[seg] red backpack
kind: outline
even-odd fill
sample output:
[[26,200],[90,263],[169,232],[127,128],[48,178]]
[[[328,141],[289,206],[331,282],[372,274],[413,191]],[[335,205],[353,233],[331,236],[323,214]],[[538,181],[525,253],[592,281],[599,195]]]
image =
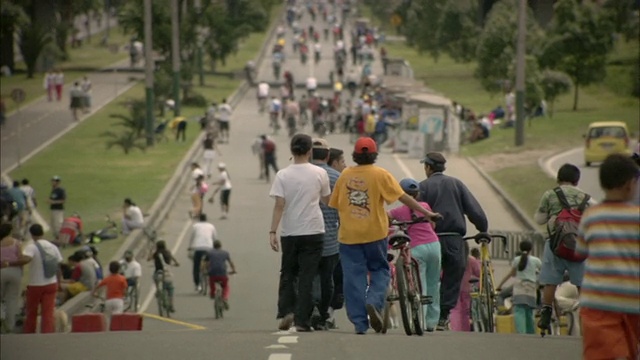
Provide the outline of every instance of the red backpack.
[[560,202],[563,208],[557,216],[554,223],[555,227],[553,232],[550,232],[550,247],[554,254],[560,258],[573,262],[583,262],[587,257],[580,255],[575,252],[578,235],[578,228],[583,213],[587,206],[590,196],[586,193],[582,202],[576,207],[571,207],[567,200],[565,195],[560,187],[556,187],[554,191]]

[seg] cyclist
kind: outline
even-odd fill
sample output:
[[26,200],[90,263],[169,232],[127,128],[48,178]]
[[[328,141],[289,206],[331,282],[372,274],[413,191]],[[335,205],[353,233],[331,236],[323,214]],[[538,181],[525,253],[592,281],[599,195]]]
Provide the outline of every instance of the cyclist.
[[258,84],[257,93],[257,98],[258,102],[259,110],[262,113],[264,110],[267,99],[269,95],[270,87],[268,83],[264,81],[263,81]]
[[441,213],[444,218],[437,227],[439,233],[448,233],[453,235],[440,236],[440,243],[442,251],[442,273],[440,295],[440,319],[436,330],[442,331],[447,329],[449,324],[449,312],[455,307],[459,297],[461,282],[465,272],[467,261],[462,238],[467,232],[465,214],[479,232],[486,232],[488,228],[488,220],[481,206],[470,191],[460,180],[444,174],[446,160],[441,153],[430,152],[422,160],[427,178],[420,183],[420,193],[419,200],[430,204],[435,212]]
[[124,255],[124,259],[120,261],[120,269],[121,273],[126,277],[127,283],[129,287],[137,287],[139,279],[142,275],[142,268],[140,264],[135,259],[132,250],[127,250]]
[[[440,278],[441,266],[441,249],[439,241],[432,224],[425,222],[412,225],[408,228],[408,234],[411,239],[411,256],[416,259],[419,265],[419,274],[422,286],[423,295],[432,296],[432,303],[424,306],[425,322],[426,331],[433,331],[438,323],[440,310],[439,299]],[[388,211],[388,215],[391,220],[409,221],[422,215],[412,210],[406,204]],[[416,180],[409,178],[405,178],[400,181],[400,185],[404,193],[417,200],[419,193],[419,184]],[[418,203],[427,210],[431,210],[431,207],[425,202]]]
[[292,97],[286,101],[283,111],[283,117],[286,121],[287,127],[289,130],[289,136],[293,136],[296,130],[297,119],[300,114],[300,109],[297,101]]
[[274,134],[276,134],[280,127],[278,121],[278,117],[282,109],[282,104],[280,100],[275,96],[272,96],[272,99],[270,105],[270,125],[272,126]]
[[306,88],[308,92],[308,96],[313,96],[317,88],[317,81],[315,77],[311,76],[307,78],[306,83]]
[[[214,240],[213,247],[206,255],[205,260],[209,275],[210,293],[211,299],[215,298],[215,294],[216,290],[215,283],[220,282],[222,286],[222,294],[225,310],[229,310],[228,300],[230,291],[228,279],[228,275],[236,274],[236,269],[234,264],[230,258],[230,255],[228,251],[222,249],[222,243],[218,240]],[[227,266],[228,263],[232,271],[228,273]]]
[[121,314],[124,310],[124,302],[123,300],[128,286],[125,277],[120,274],[120,264],[116,261],[111,261],[109,267],[110,275],[103,279],[93,290],[92,295],[97,298],[100,287],[106,287],[105,311],[108,317],[114,314]]
[[202,213],[199,216],[198,221],[192,225],[192,235],[188,249],[190,253],[193,253],[193,279],[195,286],[195,291],[197,292],[201,291],[200,276],[200,268],[202,260],[211,249],[213,249],[213,242],[217,235],[214,225],[208,222],[206,214]]
[[169,312],[175,312],[173,299],[174,289],[172,275],[168,267],[172,264],[177,267],[181,265],[178,262],[168,249],[167,249],[165,241],[159,240],[156,244],[154,251],[149,253],[147,261],[154,261],[154,269],[153,278],[155,283],[158,283],[159,279],[159,272],[162,272],[164,276],[164,280],[163,287],[168,290],[169,300]]

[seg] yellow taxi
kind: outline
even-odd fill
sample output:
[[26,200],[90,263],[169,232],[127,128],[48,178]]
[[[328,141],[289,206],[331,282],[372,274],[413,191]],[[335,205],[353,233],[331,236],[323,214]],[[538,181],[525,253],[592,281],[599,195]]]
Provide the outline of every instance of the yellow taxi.
[[626,123],[617,121],[608,121],[604,122],[595,122],[590,124],[585,138],[585,147],[584,154],[586,166],[590,166],[593,162],[602,162],[609,155],[615,153],[631,155],[629,133]]

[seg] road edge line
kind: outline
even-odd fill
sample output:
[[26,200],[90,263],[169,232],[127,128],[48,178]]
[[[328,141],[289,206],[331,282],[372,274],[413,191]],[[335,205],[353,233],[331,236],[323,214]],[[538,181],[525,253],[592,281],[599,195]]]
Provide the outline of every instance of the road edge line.
[[162,321],[182,326],[189,328],[193,330],[206,330],[207,328],[203,326],[169,318],[159,316],[154,314],[144,313],[140,313],[141,316],[148,317],[153,319]]

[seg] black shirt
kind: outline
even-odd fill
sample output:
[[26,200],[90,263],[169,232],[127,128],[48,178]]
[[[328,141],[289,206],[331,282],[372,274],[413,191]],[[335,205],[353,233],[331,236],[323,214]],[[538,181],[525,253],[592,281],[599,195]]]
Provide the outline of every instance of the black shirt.
[[[52,189],[50,196],[50,200],[54,201],[65,200],[66,200],[66,193],[64,189],[60,187],[57,187]],[[64,203],[59,203],[61,204],[51,204],[50,207],[51,210],[64,210]]]

